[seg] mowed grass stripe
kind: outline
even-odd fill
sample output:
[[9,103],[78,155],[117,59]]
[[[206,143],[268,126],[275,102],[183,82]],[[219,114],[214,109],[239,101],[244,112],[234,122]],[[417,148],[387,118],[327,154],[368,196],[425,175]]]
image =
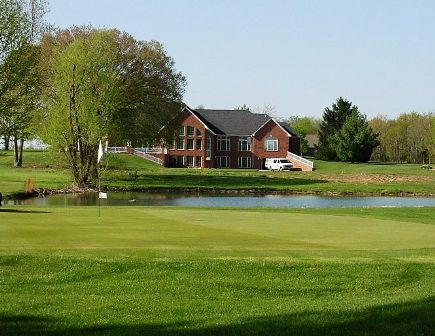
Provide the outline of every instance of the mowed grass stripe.
[[102,216],[98,218],[98,213],[95,207],[54,208],[40,209],[41,213],[16,213],[0,212],[0,248],[11,249],[90,249],[94,248],[109,249],[174,249],[197,250],[203,249],[228,250],[314,250],[391,250],[435,248],[435,225],[373,218],[368,219],[350,215],[342,216],[282,212],[238,210],[186,209],[147,207],[108,207],[102,209]]

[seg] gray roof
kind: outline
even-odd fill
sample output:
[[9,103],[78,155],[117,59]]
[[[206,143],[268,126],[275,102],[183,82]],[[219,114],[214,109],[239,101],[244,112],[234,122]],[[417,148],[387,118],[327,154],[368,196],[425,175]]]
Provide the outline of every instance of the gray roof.
[[222,110],[200,109],[191,111],[200,119],[216,134],[237,135],[251,135],[256,132],[259,128],[272,118],[264,114],[258,114],[245,110]]

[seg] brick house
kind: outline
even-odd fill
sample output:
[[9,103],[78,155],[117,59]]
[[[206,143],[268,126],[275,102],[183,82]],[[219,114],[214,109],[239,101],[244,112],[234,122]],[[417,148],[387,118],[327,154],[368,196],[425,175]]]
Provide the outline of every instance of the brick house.
[[160,153],[153,154],[161,159],[163,165],[170,167],[231,168],[247,168],[262,169],[266,158],[284,158],[293,153],[300,156],[300,139],[289,127],[264,114],[258,114],[245,110],[216,110],[202,109],[194,110],[185,106],[174,122],[179,126],[174,142],[161,149]]

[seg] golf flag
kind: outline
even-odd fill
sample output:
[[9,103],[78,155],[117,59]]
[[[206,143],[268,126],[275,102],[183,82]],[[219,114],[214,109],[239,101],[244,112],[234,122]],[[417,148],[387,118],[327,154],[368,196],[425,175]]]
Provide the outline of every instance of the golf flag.
[[101,139],[99,143],[98,154],[98,158],[97,162],[98,164],[101,160],[103,155],[103,151]]
[[107,199],[107,193],[101,192],[99,192],[99,199]]

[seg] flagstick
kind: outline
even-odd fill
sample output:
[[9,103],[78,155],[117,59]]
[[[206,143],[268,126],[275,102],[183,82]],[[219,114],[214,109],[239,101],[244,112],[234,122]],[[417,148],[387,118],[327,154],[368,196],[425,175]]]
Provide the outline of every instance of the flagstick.
[[98,180],[98,200],[99,216],[100,218],[101,212],[100,208],[101,202],[100,196],[101,188],[101,176],[100,178],[101,172],[101,163],[97,164],[99,165]]

